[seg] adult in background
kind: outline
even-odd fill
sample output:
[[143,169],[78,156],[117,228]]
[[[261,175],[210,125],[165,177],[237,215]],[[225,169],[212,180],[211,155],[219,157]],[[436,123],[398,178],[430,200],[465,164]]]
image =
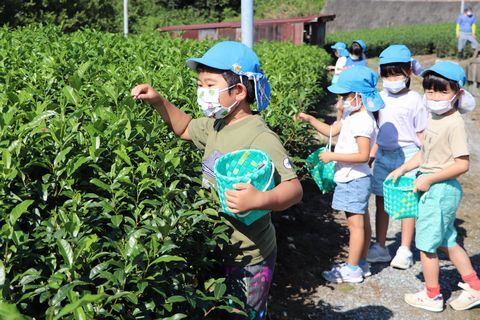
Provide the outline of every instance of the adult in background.
[[457,51],[458,49],[458,58],[463,59],[463,51],[467,41],[471,43],[471,45],[474,50],[477,48],[476,31],[476,17],[473,13],[471,7],[467,7],[464,9],[464,13],[459,15],[456,21],[456,36],[458,40]]

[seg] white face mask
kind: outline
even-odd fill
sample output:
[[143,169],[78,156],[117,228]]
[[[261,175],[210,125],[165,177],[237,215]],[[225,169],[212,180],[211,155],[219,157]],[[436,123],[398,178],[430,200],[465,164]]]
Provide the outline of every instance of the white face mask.
[[222,106],[219,101],[220,93],[234,87],[234,85],[224,89],[212,88],[207,88],[197,87],[197,101],[202,111],[205,116],[210,118],[221,119],[225,117],[232,112],[233,108],[237,106],[239,102],[235,101],[231,106],[227,107]]
[[424,99],[427,109],[428,109],[433,113],[438,114],[436,115],[441,115],[449,111],[453,108],[453,103],[452,103],[456,98],[457,94],[449,100],[439,100],[441,101],[429,100],[427,99],[426,95],[424,95]]
[[407,79],[406,78],[401,80],[395,81],[390,81],[383,79],[383,88],[390,92],[391,93],[395,94],[401,91],[406,88],[406,83]]
[[359,60],[360,57],[356,55],[350,54],[351,59],[354,60]]
[[[350,113],[359,110],[361,106],[359,102],[358,101],[358,95],[356,92],[355,95],[352,99],[348,100],[344,99],[342,105],[343,105],[343,109],[345,113]],[[355,100],[356,104],[355,106],[352,106],[351,101]]]

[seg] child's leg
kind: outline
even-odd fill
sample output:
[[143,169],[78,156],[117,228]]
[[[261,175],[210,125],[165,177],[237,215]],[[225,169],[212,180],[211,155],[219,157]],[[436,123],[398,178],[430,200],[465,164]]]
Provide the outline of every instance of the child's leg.
[[405,218],[407,219],[402,219],[401,226],[401,246],[404,246],[409,248],[410,249],[413,239],[415,230],[415,218]]
[[365,249],[365,233],[364,214],[360,214],[346,213],[347,217],[349,232],[349,248],[348,263],[353,266],[358,266],[363,253]]
[[469,284],[472,288],[476,290],[480,290],[480,281],[477,276],[475,271],[472,266],[471,261],[466,252],[463,248],[458,245],[451,247],[442,247],[441,250],[448,254],[449,258],[455,266],[464,281]]
[[438,255],[435,253],[430,253],[422,251],[421,250],[420,254],[423,272],[425,280],[425,284],[427,288],[439,288],[439,264]]
[[376,219],[375,223],[376,229],[376,242],[383,247],[385,247],[387,233],[389,222],[389,215],[385,212],[384,205],[384,196],[375,196],[376,206]]
[[370,217],[368,212],[363,215],[364,231],[364,244],[362,253],[361,258],[362,260],[366,260],[368,254],[368,250],[370,245],[372,232],[371,230]]

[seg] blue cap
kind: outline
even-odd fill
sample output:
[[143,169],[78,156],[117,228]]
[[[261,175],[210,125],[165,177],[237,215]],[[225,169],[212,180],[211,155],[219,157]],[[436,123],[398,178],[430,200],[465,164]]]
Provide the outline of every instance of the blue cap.
[[340,73],[338,80],[335,84],[330,85],[328,88],[329,91],[336,94],[359,93],[361,94],[363,103],[368,111],[372,112],[380,110],[384,107],[384,103],[376,89],[378,78],[375,72],[368,67],[360,66],[356,66],[345,70]]
[[335,44],[330,47],[333,49],[346,49],[347,47],[345,43],[341,42],[336,42]]
[[379,65],[393,63],[404,63],[411,62],[411,58],[412,59],[410,50],[404,45],[398,44],[394,44],[396,45],[391,45],[382,51],[379,56]]
[[431,67],[422,72],[421,76],[424,77],[429,73],[433,72],[447,79],[455,81],[461,86],[464,86],[466,82],[466,77],[464,69],[458,64],[454,62],[448,61],[441,61],[436,63]]
[[340,56],[345,57],[349,56],[350,54],[345,43],[341,42],[336,42],[335,44],[331,46],[332,49],[337,50]]
[[358,43],[363,50],[364,52],[366,49],[366,45],[364,41],[359,39],[360,40],[355,40],[351,42],[355,42]]
[[188,59],[186,63],[188,67],[196,70],[198,64],[202,64],[209,67],[221,70],[228,70],[238,75],[247,76],[249,80],[253,80],[255,87],[255,96],[259,112],[266,109],[269,104],[270,96],[270,87],[266,77],[260,68],[260,63],[258,57],[252,49],[239,42],[231,41],[223,41],[216,44],[212,47],[200,58],[194,58]]

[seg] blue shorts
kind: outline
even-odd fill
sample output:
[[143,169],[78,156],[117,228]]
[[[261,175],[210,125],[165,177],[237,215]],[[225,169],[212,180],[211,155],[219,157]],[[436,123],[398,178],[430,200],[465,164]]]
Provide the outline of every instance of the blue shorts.
[[359,178],[343,183],[337,183],[334,193],[332,203],[332,208],[336,210],[343,211],[348,213],[363,214],[367,213],[368,207],[368,203],[371,192],[371,175]]
[[435,253],[439,247],[452,247],[457,245],[456,239],[457,235],[454,225],[456,214],[462,195],[462,189],[460,183],[455,179],[448,180],[433,184],[428,191],[420,197],[418,216],[415,227],[415,242],[418,249],[425,252]]
[[[373,168],[372,193],[378,196],[384,196],[383,187],[383,183],[388,175],[393,171],[412,158],[420,149],[415,145],[411,145],[393,150],[386,150],[379,148],[377,152]],[[414,177],[418,170],[415,169],[405,174],[407,176]]]

